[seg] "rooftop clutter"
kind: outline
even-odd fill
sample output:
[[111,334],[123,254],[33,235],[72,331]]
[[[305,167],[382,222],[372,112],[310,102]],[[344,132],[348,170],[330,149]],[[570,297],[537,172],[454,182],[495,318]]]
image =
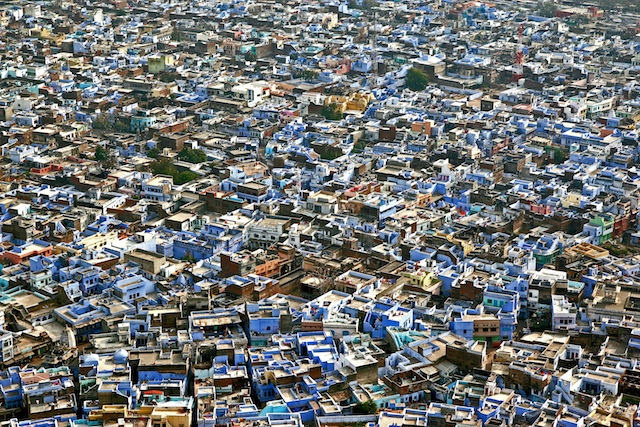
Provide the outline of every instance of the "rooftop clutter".
[[0,427],[79,427],[352,426],[565,426],[639,427],[640,423],[640,250],[638,145],[640,46],[637,4],[594,0],[593,4],[447,1],[158,2],[113,0],[108,2],[17,2],[0,6],[0,413]]

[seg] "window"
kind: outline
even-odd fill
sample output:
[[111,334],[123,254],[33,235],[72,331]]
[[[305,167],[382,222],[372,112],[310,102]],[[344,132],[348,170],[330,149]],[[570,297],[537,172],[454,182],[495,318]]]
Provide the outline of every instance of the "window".
[[485,328],[487,327],[483,328],[483,332],[488,332],[489,330],[489,328]]

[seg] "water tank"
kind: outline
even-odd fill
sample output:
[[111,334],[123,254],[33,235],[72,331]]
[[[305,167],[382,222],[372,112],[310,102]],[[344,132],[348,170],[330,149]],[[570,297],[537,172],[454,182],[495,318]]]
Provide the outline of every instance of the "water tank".
[[97,366],[99,363],[99,356],[96,354],[90,354],[84,358],[84,364],[95,366]]
[[123,349],[118,349],[114,354],[114,362],[118,364],[122,364],[127,363],[128,359],[128,353],[127,351]]

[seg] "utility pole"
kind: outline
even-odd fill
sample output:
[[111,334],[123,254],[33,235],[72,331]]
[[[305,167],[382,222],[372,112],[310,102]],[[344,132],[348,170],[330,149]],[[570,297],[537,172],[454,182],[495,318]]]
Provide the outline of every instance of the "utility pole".
[[512,76],[512,81],[517,83],[524,75],[523,69],[524,55],[523,37],[524,25],[525,24],[521,23],[518,29],[518,33],[517,44],[514,59],[514,64]]

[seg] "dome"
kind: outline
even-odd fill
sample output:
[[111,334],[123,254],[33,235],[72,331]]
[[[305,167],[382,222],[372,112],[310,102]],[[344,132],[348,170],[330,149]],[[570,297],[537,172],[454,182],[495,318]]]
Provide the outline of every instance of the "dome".
[[127,362],[129,356],[127,351],[123,349],[118,349],[114,354],[114,359],[115,363],[121,364]]
[[90,365],[97,366],[99,363],[99,356],[96,354],[90,354],[84,358],[84,364],[88,364]]

